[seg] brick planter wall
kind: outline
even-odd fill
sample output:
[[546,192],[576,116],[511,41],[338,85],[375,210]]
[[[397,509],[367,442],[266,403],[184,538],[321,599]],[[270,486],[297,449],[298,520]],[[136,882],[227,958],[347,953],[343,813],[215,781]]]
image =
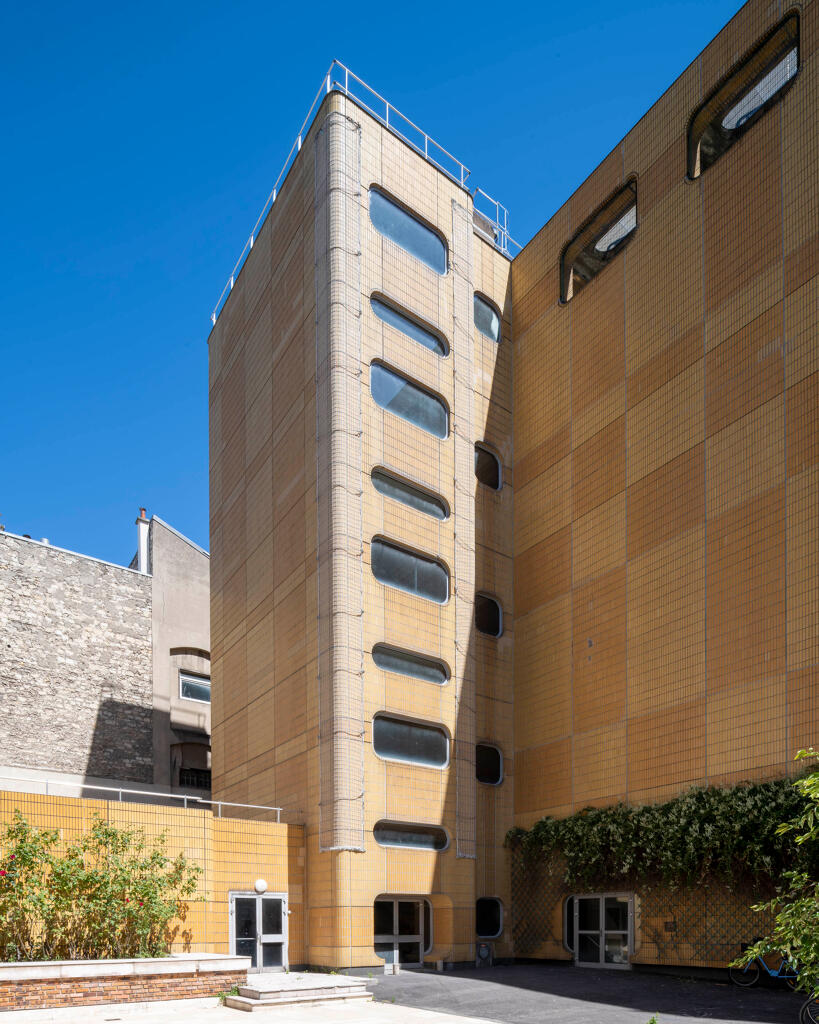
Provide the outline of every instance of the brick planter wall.
[[195,955],[176,958],[135,960],[0,964],[0,1010],[35,1009],[127,1002],[141,1002],[208,997],[246,982],[250,958],[212,955]]

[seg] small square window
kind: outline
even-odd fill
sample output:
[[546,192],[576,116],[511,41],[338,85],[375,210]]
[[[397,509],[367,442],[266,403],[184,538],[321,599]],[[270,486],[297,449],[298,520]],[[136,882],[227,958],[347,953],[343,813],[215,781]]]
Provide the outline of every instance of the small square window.
[[179,675],[180,691],[180,698],[207,703],[211,703],[211,682],[209,677],[197,675],[190,673],[180,671]]

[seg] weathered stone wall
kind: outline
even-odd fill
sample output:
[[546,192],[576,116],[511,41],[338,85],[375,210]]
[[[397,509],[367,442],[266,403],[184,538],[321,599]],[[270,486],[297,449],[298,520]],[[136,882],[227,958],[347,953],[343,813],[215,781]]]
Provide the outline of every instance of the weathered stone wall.
[[0,765],[81,774],[91,777],[152,783],[152,736],[151,579],[130,570],[0,532]]

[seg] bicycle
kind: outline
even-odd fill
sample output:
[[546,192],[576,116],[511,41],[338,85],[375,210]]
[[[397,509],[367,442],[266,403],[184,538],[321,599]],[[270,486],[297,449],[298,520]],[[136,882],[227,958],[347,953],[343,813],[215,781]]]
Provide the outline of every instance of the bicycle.
[[[775,968],[770,967],[762,957],[758,956],[743,967],[729,966],[729,979],[739,987],[751,987],[757,984],[762,974],[763,969],[771,978],[784,980],[791,990],[795,989],[798,979],[798,969],[783,957]],[[809,1024],[819,1024],[819,1015],[815,1021],[811,1018],[807,1018]],[[743,946],[743,951],[748,946]]]
[[813,995],[807,999],[800,1009],[799,1020],[799,1024],[819,1024],[819,995]]

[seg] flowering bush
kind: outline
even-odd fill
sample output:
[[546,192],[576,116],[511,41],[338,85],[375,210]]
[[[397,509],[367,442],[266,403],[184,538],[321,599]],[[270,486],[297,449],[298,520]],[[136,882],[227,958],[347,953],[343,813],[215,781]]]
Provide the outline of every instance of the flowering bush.
[[202,869],[180,854],[172,858],[165,853],[166,837],[164,833],[150,843],[141,831],[118,828],[97,816],[86,833],[60,850],[59,831],[32,828],[19,810],[15,810],[13,819],[0,836],[0,960],[70,960],[160,956],[167,953],[171,944],[187,914],[187,901],[194,897]]

